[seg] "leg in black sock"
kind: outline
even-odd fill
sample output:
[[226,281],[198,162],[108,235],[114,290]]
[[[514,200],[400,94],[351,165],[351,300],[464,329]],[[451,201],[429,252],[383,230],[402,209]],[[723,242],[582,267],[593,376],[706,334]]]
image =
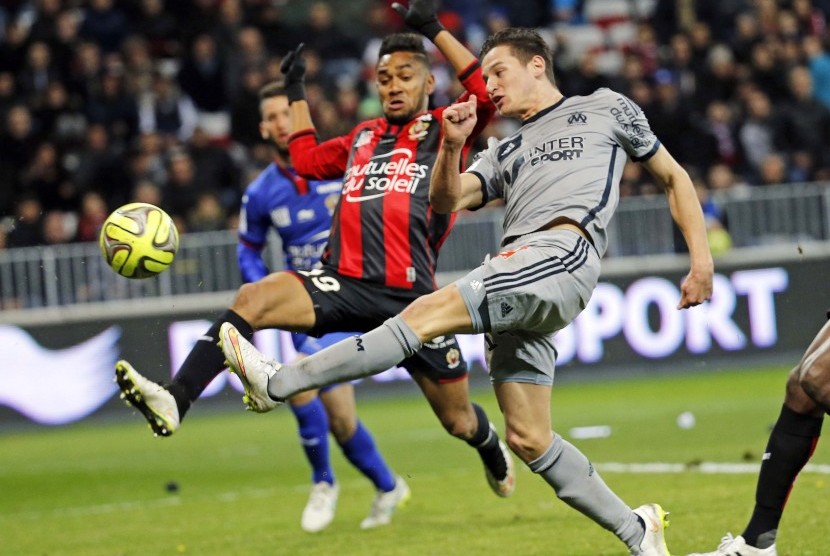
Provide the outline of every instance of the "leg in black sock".
[[473,408],[478,420],[478,425],[475,433],[473,437],[467,441],[469,445],[477,449],[484,464],[491,472],[497,480],[503,480],[507,474],[507,467],[499,446],[499,439],[496,433],[490,427],[490,423],[485,411],[478,404],[472,403]]
[[245,338],[250,341],[253,335],[253,329],[245,320],[232,310],[228,309],[217,319],[203,336],[199,338],[187,357],[176,375],[170,383],[165,386],[175,399],[179,410],[180,419],[184,417],[192,402],[196,400],[208,385],[225,367],[225,360],[222,350],[217,346],[219,330],[223,322],[231,322]]
[[778,526],[787,500],[797,475],[810,458],[817,444],[822,425],[823,419],[800,414],[793,411],[785,405],[771,433],[761,466],[756,491],[756,504],[750,521],[743,535],[747,543],[758,548],[766,548],[774,544]]

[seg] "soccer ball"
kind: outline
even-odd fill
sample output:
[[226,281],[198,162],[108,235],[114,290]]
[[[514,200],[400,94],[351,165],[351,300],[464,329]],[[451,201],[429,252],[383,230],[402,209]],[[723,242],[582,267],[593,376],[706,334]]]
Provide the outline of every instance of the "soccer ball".
[[178,231],[169,215],[161,209],[153,205],[145,203],[131,203],[114,210],[104,222],[99,237],[99,243],[102,254],[109,265],[115,272],[124,277],[134,279],[140,279],[152,277],[167,269],[173,261],[179,246]]

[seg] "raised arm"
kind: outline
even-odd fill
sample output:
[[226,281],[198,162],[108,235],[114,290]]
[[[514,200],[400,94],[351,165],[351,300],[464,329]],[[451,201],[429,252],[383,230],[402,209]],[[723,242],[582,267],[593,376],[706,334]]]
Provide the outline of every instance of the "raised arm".
[[455,212],[467,208],[480,206],[483,200],[482,183],[475,174],[461,172],[462,158],[465,152],[465,142],[475,127],[477,121],[476,108],[476,97],[472,96],[469,101],[452,104],[442,114],[443,137],[431,175],[429,198],[433,210],[439,213]]
[[690,257],[690,270],[681,286],[681,297],[677,308],[686,308],[701,304],[712,296],[713,262],[708,242],[705,223],[700,203],[691,180],[687,173],[665,148],[662,144],[656,153],[644,163],[646,167],[664,187],[672,216],[679,228],[689,249]]
[[283,58],[280,69],[285,77],[285,88],[291,110],[292,130],[300,131],[314,128],[309,106],[306,99],[305,86],[305,79],[306,65],[302,53],[305,43],[301,43]]
[[432,41],[459,74],[470,67],[478,59],[440,23],[432,0],[410,0],[407,7],[395,2],[392,6],[403,18],[407,25],[414,30],[422,34]]

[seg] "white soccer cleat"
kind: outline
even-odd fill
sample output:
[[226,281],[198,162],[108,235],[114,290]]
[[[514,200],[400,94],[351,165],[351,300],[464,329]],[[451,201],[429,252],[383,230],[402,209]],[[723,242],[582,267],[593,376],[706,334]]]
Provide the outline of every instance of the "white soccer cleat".
[[219,346],[223,351],[229,370],[238,376],[242,383],[245,391],[243,401],[250,410],[260,413],[267,412],[281,404],[269,396],[267,391],[268,381],[280,368],[279,364],[268,359],[243,337],[239,334],[237,329],[229,322],[225,322],[220,326],[219,341]]
[[[501,479],[497,479],[486,464],[485,467],[486,478],[489,485],[495,494],[501,497],[508,497],[514,493],[516,482],[514,461],[508,448],[500,438],[499,440],[499,448],[505,463],[506,471],[505,477]],[[496,434],[495,426],[490,422],[490,429]]]
[[645,535],[639,547],[631,551],[631,554],[637,556],[671,556],[665,541],[664,530],[669,524],[667,517],[669,513],[664,511],[660,505],[656,504],[645,504],[633,510],[643,521],[645,525]]
[[361,529],[369,529],[389,524],[396,509],[405,505],[411,496],[411,492],[407,484],[402,477],[397,476],[395,487],[392,491],[386,492],[378,492],[373,502],[368,515],[362,521],[360,525]]
[[323,481],[317,483],[312,487],[308,501],[302,514],[301,524],[302,529],[311,533],[322,531],[331,523],[334,518],[339,494],[339,485],[330,483]]
[[120,396],[127,404],[136,408],[142,413],[148,422],[151,429],[156,436],[170,436],[180,427],[180,418],[176,402],[172,395],[161,385],[146,378],[139,373],[125,360],[121,360],[116,363],[115,380],[121,392]]
[[776,544],[764,549],[757,548],[747,544],[745,539],[741,536],[733,537],[731,533],[727,533],[722,539],[716,551],[711,552],[690,554],[689,556],[777,556]]

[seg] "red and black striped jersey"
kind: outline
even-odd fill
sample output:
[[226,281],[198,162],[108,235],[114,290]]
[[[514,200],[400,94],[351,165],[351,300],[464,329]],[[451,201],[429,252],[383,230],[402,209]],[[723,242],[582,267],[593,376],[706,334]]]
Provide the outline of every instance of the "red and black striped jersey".
[[[426,293],[436,289],[434,276],[439,249],[448,235],[455,219],[455,214],[445,215],[434,213],[429,205],[428,197],[430,178],[442,137],[442,113],[446,107],[440,107],[416,116],[404,125],[394,125],[382,117],[357,124],[350,134],[319,143],[314,129],[299,130],[290,136],[289,149],[295,171],[310,179],[343,179],[342,194],[334,213],[329,241],[322,258],[323,264],[343,275],[392,287]],[[463,159],[467,156],[471,143],[493,116],[495,108],[487,95],[479,63],[475,62],[458,76],[466,91],[458,100],[463,101],[473,94],[477,96],[477,125],[465,147]]]

